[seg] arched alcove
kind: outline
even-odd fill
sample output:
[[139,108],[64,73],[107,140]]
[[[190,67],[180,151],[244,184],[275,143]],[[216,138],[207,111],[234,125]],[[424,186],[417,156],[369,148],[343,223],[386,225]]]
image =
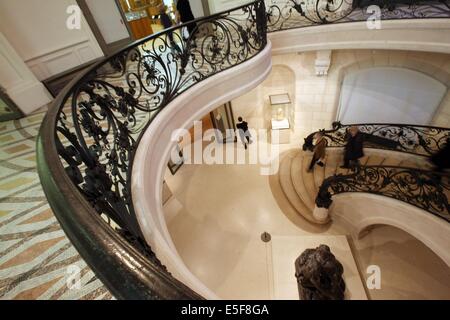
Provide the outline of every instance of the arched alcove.
[[376,224],[364,228],[359,235],[364,234],[364,237],[354,241],[354,249],[358,256],[360,267],[363,273],[363,278],[368,279],[375,272],[364,272],[369,268],[375,266],[379,268],[381,279],[381,288],[377,290],[368,290],[371,299],[450,299],[450,270],[445,262],[419,239],[412,234],[400,228],[386,224]]
[[426,74],[405,68],[391,67],[374,67],[347,73],[343,78],[339,105],[337,115],[337,119],[343,123],[398,123],[424,125],[430,125],[447,91],[446,85]]
[[245,118],[253,128],[257,129],[264,128],[268,128],[268,124],[266,120],[266,112],[270,105],[269,96],[272,95],[288,93],[292,103],[292,107],[295,108],[295,90],[296,80],[294,71],[289,66],[278,64],[272,66],[271,72],[261,85],[245,94],[232,101],[233,112],[237,118],[238,115]]

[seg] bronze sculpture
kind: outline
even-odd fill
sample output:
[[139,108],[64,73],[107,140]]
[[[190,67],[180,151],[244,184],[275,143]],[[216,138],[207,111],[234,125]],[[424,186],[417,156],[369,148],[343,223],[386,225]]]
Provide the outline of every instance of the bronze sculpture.
[[317,249],[306,249],[295,262],[297,283],[301,300],[344,300],[344,295],[346,286],[342,277],[343,273],[343,266],[335,257],[331,252],[329,247],[325,245],[320,245]]

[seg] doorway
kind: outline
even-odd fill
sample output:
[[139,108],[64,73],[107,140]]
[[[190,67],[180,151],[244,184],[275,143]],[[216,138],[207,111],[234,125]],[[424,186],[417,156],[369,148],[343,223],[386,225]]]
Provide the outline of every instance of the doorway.
[[129,44],[136,39],[132,35],[130,28],[127,22],[127,18],[122,10],[118,0],[76,0],[98,42],[104,54],[109,55]]
[[210,113],[212,123],[216,133],[216,138],[218,142],[225,143],[233,143],[237,141],[237,138],[235,132],[236,128],[235,123],[231,102],[229,102],[219,107]]
[[131,34],[135,40],[141,39],[164,30],[160,15],[162,10],[164,10],[172,21],[173,26],[177,24],[176,4],[176,0],[116,0],[121,10],[122,11]]
[[[178,24],[176,8],[176,0],[76,0],[105,55],[109,55],[129,44],[134,41],[144,38],[164,30],[160,17],[161,10],[166,6],[166,12],[172,21],[173,25]],[[208,0],[190,0],[190,4],[195,18],[202,17],[209,14]]]

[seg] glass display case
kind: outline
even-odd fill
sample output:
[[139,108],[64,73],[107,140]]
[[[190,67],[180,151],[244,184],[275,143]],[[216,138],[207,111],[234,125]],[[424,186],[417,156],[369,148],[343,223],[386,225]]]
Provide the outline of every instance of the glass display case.
[[160,13],[167,5],[167,9],[166,11],[169,16],[175,22],[176,15],[175,14],[175,0],[119,0],[122,10],[124,13],[128,24],[135,39],[140,39],[152,34],[163,30],[164,28],[160,20]]
[[272,131],[271,138],[272,136],[272,143],[276,143],[285,144],[290,143],[291,129],[291,120],[293,112],[292,106],[289,94],[285,93],[286,94],[271,95],[269,96],[270,104],[270,128]]

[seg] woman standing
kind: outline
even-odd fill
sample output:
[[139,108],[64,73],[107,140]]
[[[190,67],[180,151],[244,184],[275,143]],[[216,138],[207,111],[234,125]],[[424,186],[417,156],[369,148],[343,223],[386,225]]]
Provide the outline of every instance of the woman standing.
[[314,138],[316,142],[314,146],[314,152],[312,160],[309,167],[308,172],[311,172],[316,164],[322,167],[324,166],[325,150],[326,150],[327,142],[322,132],[319,132],[315,134]]

